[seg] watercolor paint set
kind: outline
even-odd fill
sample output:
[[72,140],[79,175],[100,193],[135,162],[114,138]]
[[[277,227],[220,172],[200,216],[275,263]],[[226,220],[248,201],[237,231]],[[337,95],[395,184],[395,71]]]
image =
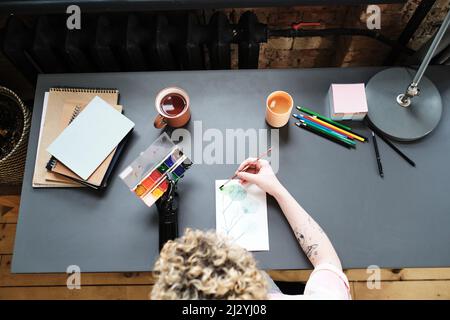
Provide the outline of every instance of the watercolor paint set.
[[151,144],[143,153],[126,168],[120,173],[120,177],[135,195],[141,199],[147,206],[151,206],[166,192],[169,187],[169,180],[177,181],[184,176],[185,172],[192,164],[191,160],[185,155],[179,147],[172,142],[165,132],[160,137]]

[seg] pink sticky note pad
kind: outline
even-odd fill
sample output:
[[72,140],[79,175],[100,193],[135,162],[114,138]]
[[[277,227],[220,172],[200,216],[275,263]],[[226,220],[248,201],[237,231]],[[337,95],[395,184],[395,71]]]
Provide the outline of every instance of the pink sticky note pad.
[[361,119],[367,114],[368,110],[367,101],[365,91],[365,87],[363,83],[358,83],[356,84],[331,84],[330,90],[329,94],[331,99],[331,113],[335,118],[346,119],[352,119],[356,120]]

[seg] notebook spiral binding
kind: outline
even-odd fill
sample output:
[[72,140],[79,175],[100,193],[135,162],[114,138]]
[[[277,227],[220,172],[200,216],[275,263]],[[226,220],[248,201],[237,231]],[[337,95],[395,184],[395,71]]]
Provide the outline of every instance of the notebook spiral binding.
[[56,92],[68,92],[95,93],[116,93],[120,92],[116,89],[110,88],[86,88],[78,87],[80,88],[70,87],[53,87],[55,88],[50,88],[49,91]]
[[78,116],[81,111],[81,106],[77,105],[75,108],[73,113],[69,121],[69,124]]
[[50,171],[56,166],[57,160],[56,158],[52,156],[48,162],[46,166],[46,169]]
[[[57,163],[57,160],[53,155],[48,162],[46,166],[46,169],[51,171],[55,167]],[[69,124],[79,115],[82,110],[82,107],[79,105],[77,105],[74,110],[69,122]]]

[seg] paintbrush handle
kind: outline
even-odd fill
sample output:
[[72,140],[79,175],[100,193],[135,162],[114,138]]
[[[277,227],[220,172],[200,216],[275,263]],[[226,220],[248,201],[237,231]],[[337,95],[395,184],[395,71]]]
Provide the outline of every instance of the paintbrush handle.
[[[228,183],[232,180],[237,177],[237,174],[236,172],[232,177],[227,180],[221,187],[225,186]],[[249,167],[249,165],[246,166],[241,170],[238,171],[238,173],[241,172],[242,172],[246,171]]]
[[[243,169],[239,170],[238,173],[241,172],[245,172],[250,166],[251,165],[246,165]],[[235,178],[236,176],[237,178],[237,173],[235,173],[231,179],[231,180]],[[258,161],[258,160],[259,159],[255,160]]]
[[[256,159],[254,162],[258,162],[261,158],[265,157],[271,150],[271,148],[269,148],[266,152],[262,154],[257,158]],[[247,164],[243,169],[238,171],[239,172],[245,172],[250,166],[250,164]],[[237,175],[236,173],[230,180],[236,177]]]
[[[260,159],[264,157],[270,152],[271,152],[272,147],[270,147],[267,151],[258,156],[258,158],[254,161],[256,162],[260,160]],[[221,188],[226,185],[226,184],[232,180],[237,177],[237,173],[236,172],[232,177],[227,180],[220,188]],[[238,173],[246,171],[250,166],[250,164],[247,164],[243,169],[238,171]]]

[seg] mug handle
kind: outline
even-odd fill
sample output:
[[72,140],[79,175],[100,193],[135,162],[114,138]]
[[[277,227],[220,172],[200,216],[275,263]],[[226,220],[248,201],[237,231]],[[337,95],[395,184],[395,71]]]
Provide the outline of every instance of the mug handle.
[[155,119],[154,122],[154,127],[158,129],[162,129],[163,128],[167,125],[167,121],[166,118],[159,114],[158,114]]

